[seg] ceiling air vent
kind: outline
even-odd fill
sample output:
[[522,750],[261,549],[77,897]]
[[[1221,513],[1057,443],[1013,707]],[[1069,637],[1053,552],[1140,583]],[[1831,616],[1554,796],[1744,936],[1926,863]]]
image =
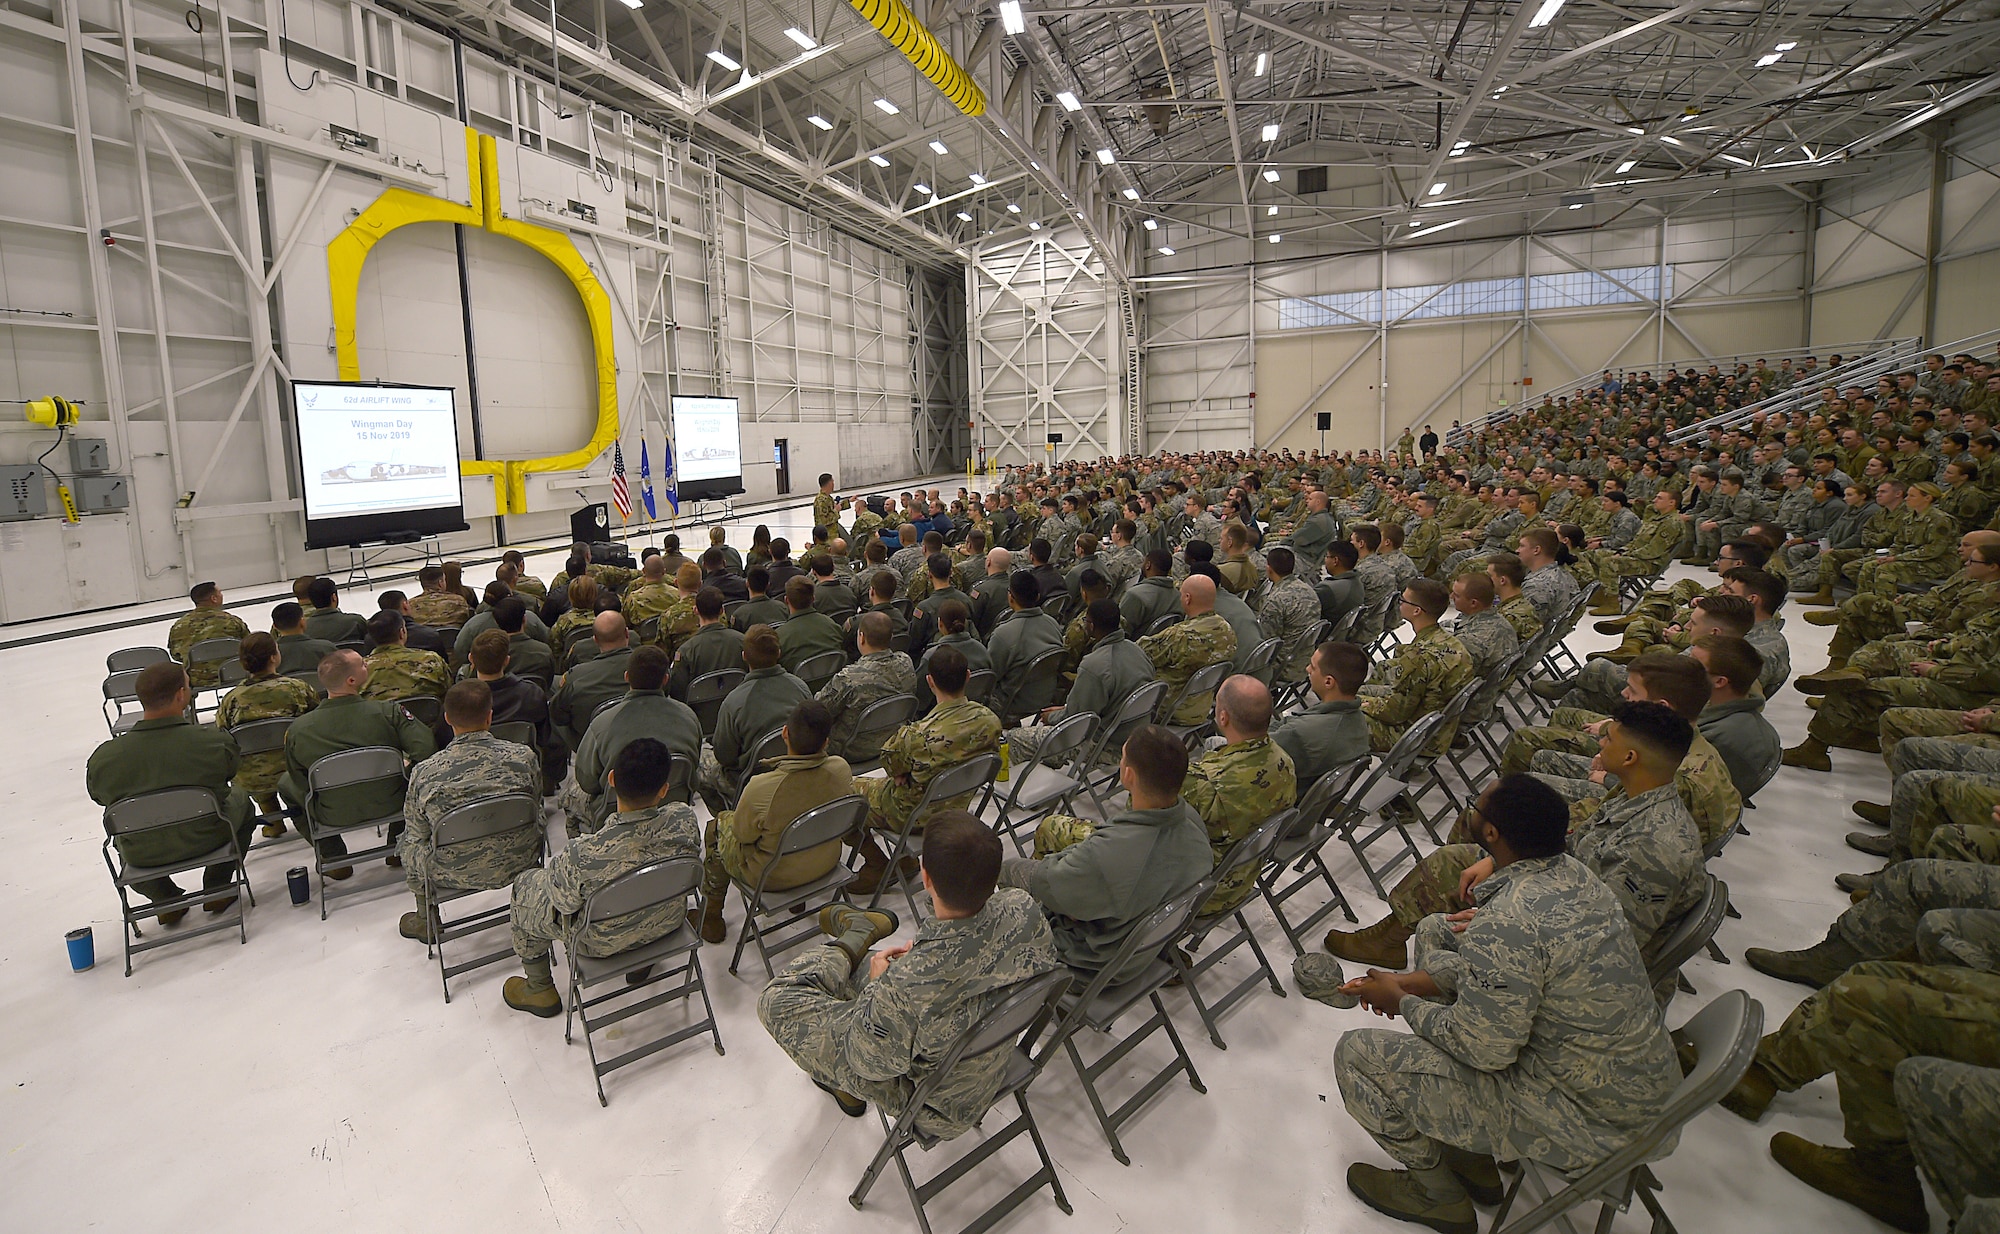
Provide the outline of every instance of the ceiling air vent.
[[1297,193],[1302,196],[1322,193],[1328,190],[1328,167],[1301,167],[1297,173]]

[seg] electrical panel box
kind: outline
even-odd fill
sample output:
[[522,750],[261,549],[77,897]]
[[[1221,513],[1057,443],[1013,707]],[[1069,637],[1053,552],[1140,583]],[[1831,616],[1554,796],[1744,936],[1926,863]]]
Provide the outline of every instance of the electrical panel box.
[[108,444],[104,439],[71,436],[68,440],[72,471],[80,475],[98,475],[109,471],[111,466]]
[[76,479],[75,495],[80,511],[87,513],[100,513],[123,510],[129,507],[130,495],[129,477],[121,476],[87,476]]
[[0,466],[0,521],[14,521],[44,516],[49,512],[42,470],[35,466]]

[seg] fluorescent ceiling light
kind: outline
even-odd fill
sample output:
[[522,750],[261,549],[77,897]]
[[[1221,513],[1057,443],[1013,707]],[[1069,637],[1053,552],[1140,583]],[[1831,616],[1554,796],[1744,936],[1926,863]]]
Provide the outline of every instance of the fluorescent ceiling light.
[[1259,77],[1266,75],[1269,67],[1269,53],[1259,52],[1255,58],[1253,66],[1253,75]]
[[1274,233],[1268,237],[1268,241],[1273,244],[1277,244],[1281,241],[1282,237],[1280,234]]
[[807,116],[807,122],[823,131],[831,131],[834,126],[832,122],[817,114]]
[[1760,68],[1768,67],[1779,62],[1782,58],[1783,53],[1777,52],[1771,52],[1760,57],[1755,63],[1755,67]]
[[1638,126],[1627,126],[1625,131],[1632,135],[1639,136],[1645,135],[1646,130]]
[[1621,175],[1627,174],[1637,166],[1637,160],[1626,160],[1617,167],[1614,174]]
[[974,172],[969,175],[970,182],[976,187],[982,187],[988,183],[987,179],[980,173]]
[[1030,220],[1027,224],[1028,229],[1032,232],[1041,230],[1041,224],[1037,221]]
[[1262,132],[1262,140],[1265,142],[1272,142],[1277,140],[1279,134],[1280,126],[1275,123],[1263,125]]
[[1669,135],[1662,135],[1658,139],[1664,143],[1678,147],[1684,144],[1676,138]]
[[707,58],[728,71],[738,71],[741,67],[740,63],[719,49],[707,52]]
[[1469,220],[1463,219],[1458,219],[1435,225],[1419,231],[1412,232],[1409,238],[1416,238],[1459,226]]
[[1797,45],[1796,41],[1789,41],[1779,43],[1775,45],[1775,50],[1780,53],[1787,52],[1794,49]]
[[912,186],[914,191],[921,194],[934,195],[933,190],[926,184],[919,182]]
[[961,221],[966,222],[971,222],[974,217],[967,212],[962,210],[956,213],[956,217]]
[[1583,208],[1584,203],[1574,203],[1566,207],[1570,210],[1579,210]]
[[882,168],[886,168],[890,166],[890,160],[879,154],[870,154],[869,161],[875,165]]
[[1103,148],[1096,151],[1096,156],[1101,165],[1112,165],[1117,161],[1114,151],[1108,148]]
[[1276,169],[1266,169],[1263,174],[1265,180],[1272,183],[1277,183],[1280,179],[1280,172]]
[[1538,28],[1547,26],[1552,22],[1564,5],[1565,0],[1543,0],[1541,6],[1528,23],[1529,28]]
[[1066,90],[1057,93],[1055,97],[1064,109],[1070,112],[1076,112],[1082,110],[1082,105],[1077,96],[1072,92]]
[[635,10],[643,7],[643,0],[621,0],[627,7]]
[[1683,123],[1687,123],[1700,118],[1701,112],[1697,110],[1688,110],[1680,117],[1678,122]]
[[876,98],[873,105],[886,114],[895,115],[900,112],[899,106],[885,98]]
[[1502,94],[1506,93],[1510,87],[1504,85],[1496,89],[1493,97],[1497,97]]
[[1168,246],[1162,246],[1157,250],[1161,255],[1171,256],[1175,254],[1176,250]]
[[1008,203],[1006,208],[1009,213],[1016,214],[1021,214],[1021,209],[1017,203]]
[[1452,148],[1450,153],[1454,156],[1462,154],[1469,148],[1471,144],[1469,140],[1461,139]]
[[1267,216],[1277,216],[1279,213],[1279,206],[1274,204],[1267,207]]
[[1141,199],[1141,193],[1135,188],[1128,187],[1123,190],[1123,196],[1127,199],[1133,201],[1137,201]]
[[1025,21],[1019,0],[1000,0],[998,7],[1005,32],[1010,35],[1018,35],[1025,32]]
[[787,27],[783,33],[803,50],[813,50],[819,46],[818,41],[802,30],[796,27]]
[[934,139],[928,143],[930,148],[937,154],[943,155],[948,153],[948,149],[942,141]]
[[1445,182],[1437,182],[1430,186],[1427,194],[1434,197],[1443,194],[1448,186]]
[[1723,153],[1717,156],[1724,160],[1743,167],[1750,167],[1754,166],[1752,161],[1738,156],[1726,153]]
[[1159,225],[1156,219],[1149,218],[1144,220],[1143,225],[1146,230],[1151,231],[1157,230]]

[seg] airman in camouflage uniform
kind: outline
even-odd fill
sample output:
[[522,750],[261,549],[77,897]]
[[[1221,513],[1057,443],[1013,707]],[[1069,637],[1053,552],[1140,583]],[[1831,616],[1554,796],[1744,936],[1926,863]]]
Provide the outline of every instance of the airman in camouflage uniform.
[[423,591],[410,600],[409,614],[413,621],[434,627],[462,627],[471,615],[471,609],[462,596],[440,589]]
[[815,529],[823,527],[829,529],[830,535],[840,535],[839,515],[840,503],[829,488],[823,489],[815,495],[813,507],[813,524]]
[[1461,614],[1450,630],[1465,649],[1472,662],[1474,675],[1482,677],[1490,674],[1519,649],[1522,641],[1515,629],[1496,608],[1489,607],[1469,616]]
[[671,606],[662,613],[655,645],[662,647],[670,658],[676,656],[681,646],[691,639],[700,627],[694,596],[677,594],[677,598]]
[[890,650],[872,651],[840,670],[817,694],[817,700],[826,705],[834,719],[825,752],[855,762],[876,759],[881,751],[881,736],[856,739],[856,728],[863,712],[874,703],[893,696],[913,693],[918,679],[907,654]]
[[1995,1234],[2000,1228],[2000,1140],[2000,1070],[1936,1058],[1911,1057],[1895,1065],[1893,1087],[1895,1101],[1904,1118],[1913,1156],[1958,1234]]
[[1904,517],[1892,542],[1890,556],[1861,559],[1853,576],[1858,590],[1893,600],[1899,593],[1899,586],[1942,579],[1951,571],[1960,532],[1952,517],[1934,504],[1941,491],[1927,482],[1912,486],[1905,500]]
[[361,691],[362,698],[396,701],[416,697],[440,698],[452,683],[453,678],[443,658],[434,652],[422,651],[399,645],[381,645],[367,657],[368,678]]
[[1517,592],[1515,595],[1497,600],[1494,609],[1512,626],[1520,642],[1527,642],[1542,631],[1542,620],[1533,603],[1524,592]]
[[[1447,1148],[1504,1160],[1529,1159],[1572,1174],[1594,1166],[1655,1120],[1681,1079],[1632,934],[1613,925],[1621,906],[1582,862],[1559,856],[1517,861],[1484,880],[1475,891],[1479,912],[1459,934],[1438,917],[1425,921],[1418,935],[1417,962],[1444,994],[1438,1001],[1405,994],[1394,1009],[1412,1030],[1356,1029],[1343,1036],[1335,1051],[1335,1077],[1348,1110],[1391,1156],[1412,1171],[1442,1217],[1474,1223],[1473,1205],[1445,1168]],[[1375,1176],[1381,1172],[1356,1165],[1349,1178]]]
[[1964,566],[1931,591],[1889,598],[1862,592],[1840,603],[1834,615],[1810,614],[1807,619],[1813,625],[1836,625],[1835,643],[1829,650],[1836,659],[1853,654],[1875,640],[1903,639],[1908,621],[1924,622],[1926,628],[1913,637],[1926,643],[1931,639],[1959,633],[1971,618],[2000,602],[2000,564],[1988,564],[1973,554],[1983,541],[2000,563],[2000,534],[1975,531],[1960,537],[1958,552]]
[[1274,584],[1258,612],[1258,624],[1264,637],[1283,639],[1278,662],[1278,681],[1295,682],[1303,678],[1315,648],[1308,637],[1318,626],[1321,619],[1319,594],[1295,572],[1281,577],[1272,573]]
[[[1002,999],[1013,985],[1054,969],[1058,962],[1049,925],[1033,899],[1024,891],[1000,887],[971,918],[922,921],[908,952],[891,961],[880,977],[870,980],[856,969],[863,960],[834,945],[808,947],[768,984],[758,998],[758,1018],[780,1047],[818,1083],[873,1103],[885,1118],[897,1118],[958,1037]],[[948,1140],[964,1133],[983,1117],[1000,1090],[1010,1051],[993,1050],[958,1064],[933,1092],[913,1123],[923,1133]]]
[[1099,550],[1097,568],[1110,584],[1110,598],[1116,600],[1121,598],[1126,588],[1140,577],[1143,556],[1135,545],[1118,543],[1114,540]]
[[1825,746],[1839,746],[1871,752],[1880,751],[1879,726],[1882,715],[1891,708],[1902,707],[1967,710],[1978,706],[1983,698],[2000,692],[2000,658],[1995,655],[1995,635],[2000,632],[2000,609],[1976,617],[1964,633],[1941,643],[1935,651],[1934,666],[1921,676],[1863,677],[1850,668],[1835,675],[1821,675],[1827,693],[1809,723],[1807,741],[1786,754],[1786,765],[1825,770]]
[[219,666],[212,662],[199,666],[188,665],[188,657],[195,645],[207,639],[226,638],[239,641],[250,633],[247,623],[219,606],[219,592],[216,605],[199,605],[191,612],[184,614],[173,623],[167,639],[167,649],[174,659],[188,668],[190,685],[195,690],[215,687],[219,682]]
[[[1394,656],[1395,682],[1387,694],[1362,698],[1362,707],[1368,719],[1373,749],[1378,753],[1388,751],[1411,723],[1430,712],[1440,710],[1473,678],[1472,659],[1459,639],[1439,626],[1430,625],[1418,631],[1409,642],[1399,644]],[[1453,733],[1439,732],[1440,747],[1451,740]]]
[[[882,743],[881,758],[886,777],[855,777],[854,791],[869,800],[869,829],[901,832],[932,779],[940,772],[980,754],[997,752],[1002,728],[998,717],[984,705],[961,698],[942,701],[929,715],[900,727]],[[936,809],[966,809],[972,797],[968,795],[934,804]],[[924,820],[918,819],[912,830],[921,831]]]
[[[1705,846],[1728,834],[1742,814],[1742,801],[1719,750],[1697,729],[1689,750],[1674,774],[1674,787],[1694,821],[1701,843]],[[1615,780],[1602,784],[1592,781],[1592,757],[1573,752],[1546,750],[1533,754],[1529,769],[1571,803],[1572,827],[1579,826],[1607,800],[1621,796],[1623,791]]]
[[[301,680],[268,672],[237,685],[221,700],[216,715],[216,726],[226,731],[255,720],[296,717],[315,709],[319,700],[317,691]],[[280,807],[275,790],[285,771],[284,752],[282,748],[241,756],[233,786],[250,797],[264,814],[275,813]],[[283,834],[283,822],[267,826],[267,835]]]
[[[1233,660],[1237,646],[1236,636],[1225,619],[1211,609],[1139,640],[1138,645],[1155,667],[1159,679],[1168,683],[1167,699],[1172,700],[1199,669]],[[1208,716],[1213,704],[1214,692],[1183,697],[1166,722],[1183,725],[1201,724]]]
[[[622,600],[622,611],[629,626],[636,629],[642,621],[664,614],[681,601],[681,595],[675,583],[662,574],[658,577],[646,577]],[[652,568],[654,563],[649,562],[647,567]]]
[[1523,596],[1527,597],[1544,624],[1552,624],[1564,615],[1574,601],[1579,589],[1575,578],[1559,565],[1551,564],[1529,571],[1521,586]]
[[[1233,845],[1280,811],[1289,809],[1297,798],[1296,775],[1290,756],[1267,735],[1226,744],[1191,761],[1182,788],[1182,797],[1200,815],[1206,827],[1213,857],[1218,866]],[[1245,866],[1220,883],[1198,913],[1205,916],[1230,911],[1242,904],[1254,892],[1258,868]]]
[[[1902,742],[1915,738],[1931,739],[1950,745],[2000,752],[2000,712],[1994,711],[2000,700],[1989,699],[1971,713],[1973,720],[1970,725],[1963,719],[1965,710],[1910,707],[1894,707],[1884,712],[1878,726],[1881,752],[1895,774],[1900,774],[1898,753]],[[1948,764],[1928,759],[1915,766],[1943,767]]]
[[665,803],[634,811],[614,813],[599,830],[570,839],[544,867],[524,871],[513,883],[510,917],[514,950],[521,961],[529,994],[553,992],[549,960],[552,941],[564,937],[584,955],[603,957],[664,937],[679,928],[687,917],[685,900],[657,905],[579,929],[578,919],[589,896],[621,876],[656,861],[704,856],[698,818],[691,806]]
[[[539,866],[544,835],[540,820],[542,789],[539,759],[535,750],[482,730],[457,734],[446,748],[412,769],[405,801],[405,829],[400,843],[406,881],[417,903],[415,927],[437,911],[426,899],[426,877],[434,877],[440,888],[486,890],[508,886],[517,875]],[[457,845],[440,857],[431,841],[437,823],[455,809],[486,798],[521,793],[534,802],[535,818],[533,825]]]

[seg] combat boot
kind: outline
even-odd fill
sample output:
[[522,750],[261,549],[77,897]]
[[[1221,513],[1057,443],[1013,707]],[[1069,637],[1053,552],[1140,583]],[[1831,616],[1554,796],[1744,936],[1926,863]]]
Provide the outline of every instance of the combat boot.
[[723,912],[722,897],[718,895],[706,898],[700,926],[700,934],[705,943],[718,944],[725,942],[728,934]]
[[1759,1120],[1773,1101],[1779,1090],[1773,1078],[1761,1065],[1753,1061],[1737,1084],[1719,1100],[1722,1107],[1752,1123]]
[[1324,941],[1325,949],[1334,956],[1367,965],[1401,970],[1408,964],[1407,943],[1414,933],[1392,915],[1359,931],[1330,930]]
[[1637,614],[1628,614],[1595,623],[1594,627],[1597,632],[1607,634],[1619,634],[1638,619]]
[[1864,821],[1880,827],[1887,827],[1891,826],[1890,813],[1890,806],[1863,800],[1857,800],[1851,804],[1853,813]]
[[868,1107],[866,1101],[853,1095],[818,1080],[813,1079],[815,1086],[832,1096],[843,1113],[852,1118],[859,1118],[866,1114]]
[[1824,987],[1867,958],[1856,948],[1841,937],[1837,929],[1830,930],[1825,939],[1809,948],[1797,951],[1778,951],[1751,947],[1744,952],[1745,961],[1759,972],[1787,981],[1818,988]]
[[1869,893],[1876,878],[1876,874],[1840,873],[1834,880],[1836,888],[1853,896],[1859,895],[1864,896]]
[[426,914],[412,911],[402,915],[399,924],[399,932],[403,937],[429,944],[435,943],[442,930],[442,925],[437,911],[433,908]]
[[1476,1205],[1495,1206],[1503,1200],[1505,1192],[1498,1165],[1490,1155],[1475,1153],[1447,1144],[1443,1146],[1443,1163],[1465,1189]]
[[1614,618],[1621,616],[1623,612],[1622,606],[1615,593],[1611,593],[1593,603],[1589,610],[1590,615],[1599,617]]
[[875,943],[895,932],[900,922],[893,912],[880,908],[866,910],[843,904],[826,906],[819,914],[818,922],[821,932],[834,939],[835,945],[847,954],[851,964],[858,967]]
[[1850,1204],[1898,1230],[1924,1234],[1930,1229],[1930,1220],[1911,1148],[1905,1144],[1866,1149],[1825,1147],[1783,1131],[1773,1136],[1770,1147],[1773,1157],[1781,1167],[1816,1190]]
[[1831,586],[1820,588],[1811,595],[1798,598],[1795,603],[1802,606],[1834,606],[1837,602],[1832,593]]
[[510,1008],[544,1018],[550,1018],[562,1014],[563,1008],[560,994],[551,983],[540,989],[533,988],[525,977],[517,976],[508,979],[503,986],[503,1000]]
[[1830,693],[1834,682],[1845,680],[1866,680],[1866,675],[1859,670],[1845,667],[1836,668],[1830,667],[1818,673],[1799,676],[1793,680],[1794,688],[1807,695],[1822,695]]
[[1817,626],[1837,626],[1841,619],[1841,614],[1837,611],[1809,613],[1805,615],[1805,621],[1809,624]]
[[1573,687],[1574,683],[1568,679],[1551,679],[1537,679],[1530,683],[1530,690],[1537,697],[1547,701],[1560,702]]
[[1895,848],[1893,836],[1889,834],[1850,832],[1845,835],[1845,843],[1851,848],[1868,855],[1887,858],[1893,856]]
[[872,895],[878,887],[888,867],[888,858],[872,837],[864,837],[858,847],[863,862],[854,881],[849,884],[850,892],[859,895]]
[[1797,746],[1784,750],[1781,765],[1822,772],[1831,772],[1832,766],[1827,746],[1816,738],[1808,737]]
[[1386,1170],[1360,1162],[1349,1165],[1347,1176],[1348,1189],[1370,1207],[1393,1218],[1427,1227],[1442,1234],[1477,1234],[1477,1215],[1471,1199],[1452,1171],[1441,1165],[1421,1170]]

